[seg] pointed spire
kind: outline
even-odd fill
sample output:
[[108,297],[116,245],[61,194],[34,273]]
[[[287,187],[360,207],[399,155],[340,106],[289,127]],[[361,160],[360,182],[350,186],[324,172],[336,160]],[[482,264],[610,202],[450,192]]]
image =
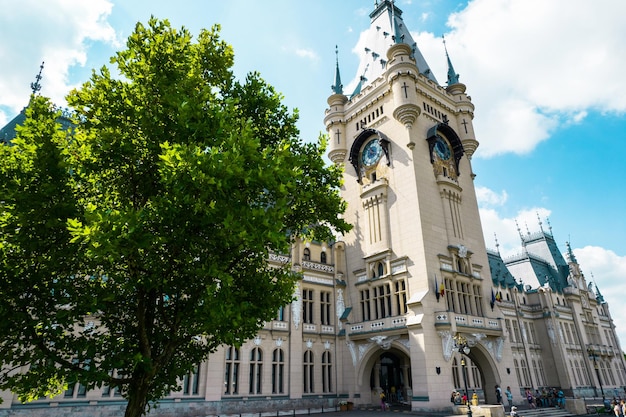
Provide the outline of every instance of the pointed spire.
[[392,38],[395,44],[399,44],[404,42],[404,36],[399,29],[397,19],[396,21],[395,12],[395,7],[394,0],[390,0],[391,8],[391,26],[394,33],[393,34]]
[[544,232],[542,224],[543,224],[540,217],[538,212],[536,212],[537,217],[540,229],[543,235]]
[[42,62],[40,66],[40,69],[38,74],[35,78],[35,82],[30,84],[32,92],[32,94],[35,94],[42,89],[41,88],[40,82],[42,78],[42,71],[44,67],[44,62]]
[[447,78],[447,85],[449,86],[460,83],[459,82],[459,74],[456,73],[451,62],[447,49],[447,48],[444,35],[442,35],[443,42],[447,60],[448,67]]
[[334,84],[331,88],[335,94],[343,94],[343,86],[341,82],[341,80],[338,62],[338,48],[336,44],[336,70]]

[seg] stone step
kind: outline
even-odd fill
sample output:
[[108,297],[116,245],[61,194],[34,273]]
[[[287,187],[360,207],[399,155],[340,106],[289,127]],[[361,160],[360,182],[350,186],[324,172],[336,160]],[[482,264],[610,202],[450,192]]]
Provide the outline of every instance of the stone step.
[[[545,408],[538,408],[534,409],[530,408],[524,409],[517,409],[518,417],[568,417],[576,415],[563,409],[554,407],[547,407]],[[509,413],[505,413],[505,417],[509,415]]]

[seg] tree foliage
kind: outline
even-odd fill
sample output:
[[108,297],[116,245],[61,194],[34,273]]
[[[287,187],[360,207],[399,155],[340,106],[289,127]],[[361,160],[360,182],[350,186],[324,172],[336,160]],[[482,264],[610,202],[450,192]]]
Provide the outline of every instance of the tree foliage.
[[290,302],[296,277],[288,267],[274,268],[267,264],[269,252],[288,252],[293,235],[325,240],[350,228],[341,218],[345,206],[338,193],[341,175],[337,168],[325,166],[323,136],[318,145],[301,141],[296,126],[297,112],[290,112],[281,102],[282,97],[256,73],[250,73],[243,83],[235,80],[232,71],[234,55],[231,47],[219,38],[219,26],[201,32],[195,41],[186,29],[174,30],[168,22],[151,19],[147,26],[138,23],[125,48],[110,60],[120,74],[115,78],[107,67],[93,72],[90,81],[68,95],[68,102],[76,114],[72,130],[64,132],[55,121],[59,116],[46,98],[32,97],[25,121],[12,145],[0,148],[0,298],[0,359],[4,367],[0,377],[0,387],[15,391],[23,401],[56,394],[77,381],[90,388],[105,385],[118,388],[128,401],[126,416],[142,416],[154,402],[180,387],[180,378],[221,345],[238,345],[255,335],[265,320],[270,320],[280,306]]

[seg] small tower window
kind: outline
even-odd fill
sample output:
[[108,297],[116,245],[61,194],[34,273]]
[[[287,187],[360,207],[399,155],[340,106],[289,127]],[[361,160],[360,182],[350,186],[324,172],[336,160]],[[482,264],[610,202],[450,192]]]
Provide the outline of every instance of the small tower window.
[[320,262],[324,264],[328,263],[327,262],[327,257],[326,252],[322,252],[320,256]]
[[306,261],[310,261],[311,257],[310,249],[309,248],[305,248],[303,252],[303,259]]
[[382,262],[379,262],[377,265],[377,276],[380,277],[384,275],[384,266]]

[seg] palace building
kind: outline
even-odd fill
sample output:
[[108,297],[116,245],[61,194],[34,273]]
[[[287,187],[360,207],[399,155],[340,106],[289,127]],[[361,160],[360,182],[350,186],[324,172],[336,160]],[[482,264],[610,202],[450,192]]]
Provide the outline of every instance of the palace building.
[[[450,392],[476,392],[482,403],[496,403],[494,386],[511,387],[516,404],[525,401],[524,390],[562,389],[567,397],[623,396],[626,388],[626,367],[608,306],[597,287],[586,279],[568,243],[565,255],[559,249],[550,226],[545,231],[540,220],[537,233],[520,233],[520,255],[505,258],[485,245],[475,189],[472,157],[480,144],[473,126],[474,106],[449,59],[446,85],[439,83],[402,20],[402,11],[390,0],[378,0],[371,14],[364,55],[359,66],[360,82],[354,91],[343,92],[338,61],[335,79],[324,118],[330,144],[328,158],[345,169],[342,195],[349,205],[344,218],[354,226],[350,233],[331,243],[297,241],[289,254],[273,254],[269,262],[289,263],[303,275],[295,290],[295,302],[283,308],[255,337],[240,347],[223,346],[183,380],[183,391],[172,393],[151,416],[173,408],[196,409],[199,415],[209,415],[336,407],[341,400],[360,405],[378,405],[383,391],[389,401],[412,410],[450,410]],[[60,397],[22,405],[11,393],[4,393],[2,407],[33,416],[34,410],[57,410],[71,404],[87,416],[94,407],[115,407],[123,403],[114,391],[82,389],[78,384]]]

